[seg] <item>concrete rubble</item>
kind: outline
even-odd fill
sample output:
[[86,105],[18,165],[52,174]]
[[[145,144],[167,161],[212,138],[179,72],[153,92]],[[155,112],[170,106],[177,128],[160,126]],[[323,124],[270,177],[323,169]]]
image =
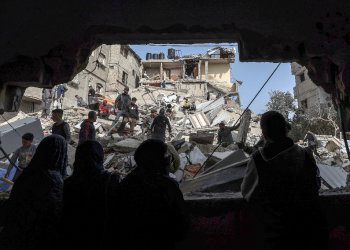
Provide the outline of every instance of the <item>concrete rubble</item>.
[[[115,171],[125,176],[135,168],[136,164],[133,158],[133,154],[137,147],[149,136],[144,131],[143,124],[152,109],[166,108],[167,103],[172,105],[172,111],[170,121],[172,128],[172,135],[167,134],[167,140],[169,151],[173,156],[173,170],[170,176],[178,181],[182,190],[186,194],[200,192],[218,192],[229,191],[238,192],[244,175],[249,156],[234,144],[225,147],[217,146],[217,138],[218,124],[224,120],[228,126],[234,126],[244,111],[230,99],[223,97],[208,101],[202,98],[194,97],[189,97],[184,92],[149,86],[141,86],[130,91],[130,95],[137,98],[137,103],[139,107],[140,118],[134,130],[134,134],[130,136],[128,124],[122,133],[118,133],[113,129],[111,134],[107,135],[115,118],[114,113],[105,119],[98,118],[95,124],[97,139],[104,148],[105,154],[104,168],[108,171]],[[350,169],[350,163],[346,153],[344,142],[333,136],[316,135],[318,146],[317,150],[320,156],[315,158],[320,169],[323,190],[339,190],[347,188],[347,176]],[[73,169],[75,150],[78,143],[78,136],[81,122],[86,119],[89,109],[78,107],[64,109],[64,119],[71,126],[72,142],[68,149],[69,169],[69,175]],[[253,146],[261,139],[261,133],[259,123],[260,117],[253,113],[249,113],[248,123],[244,123],[245,131],[233,131],[232,135],[236,143],[245,140],[245,145]],[[41,112],[27,114],[20,112],[7,122],[16,125],[27,119],[40,122],[42,132],[44,136],[49,135],[53,123],[50,118],[41,118]],[[196,103],[196,111],[183,112],[180,108],[183,97],[187,97]],[[6,169],[8,163],[4,158],[0,163],[0,170]],[[0,128],[8,128],[7,123],[2,123]],[[306,143],[301,141],[300,145],[306,147]],[[8,151],[13,152],[14,148]]]

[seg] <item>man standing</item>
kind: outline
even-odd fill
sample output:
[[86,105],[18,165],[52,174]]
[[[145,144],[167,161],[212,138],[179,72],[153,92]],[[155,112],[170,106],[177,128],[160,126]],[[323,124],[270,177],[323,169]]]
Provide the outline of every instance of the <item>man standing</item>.
[[93,89],[91,84],[89,84],[88,97],[88,104],[90,108],[90,105],[94,104],[95,90]]
[[94,126],[94,122],[96,122],[97,116],[95,111],[90,111],[88,114],[88,119],[84,120],[81,125],[81,128],[79,134],[79,143],[77,144],[80,144],[88,140],[92,140],[95,141],[96,139],[96,131]]
[[151,126],[155,118],[158,114],[156,109],[151,109],[151,114],[144,119],[146,120],[144,120],[142,125],[143,133],[148,135],[146,136],[149,137],[151,136]]
[[42,111],[42,117],[46,119],[50,112],[50,109],[52,101],[52,94],[51,89],[45,88],[43,88],[42,91],[42,106],[43,104]]
[[169,134],[171,134],[171,126],[169,120],[165,115],[165,111],[162,107],[162,109],[160,109],[159,114],[157,117],[155,117],[153,122],[151,126],[152,135],[152,139],[158,139],[163,141],[164,143],[165,141],[166,126],[168,126]]
[[238,125],[230,127],[228,127],[225,125],[225,121],[221,121],[219,124],[218,139],[218,144],[221,143],[223,147],[226,147],[234,142],[231,131],[238,129],[240,125],[240,122]]
[[128,120],[127,116],[127,112],[126,110],[131,101],[131,97],[130,96],[128,93],[129,92],[129,88],[127,87],[125,87],[123,93],[119,95],[118,96],[115,101],[115,109],[119,110],[118,111],[114,124],[116,124],[121,116],[123,119],[122,123],[118,129],[118,133],[119,132],[123,130]]
[[131,100],[131,102],[127,107],[127,111],[126,109],[127,114],[130,124],[130,132],[132,136],[134,132],[134,128],[136,124],[137,120],[139,120],[139,113],[138,106],[136,104],[137,99],[134,96]]
[[[15,182],[18,178],[22,172],[24,168],[26,168],[31,160],[36,150],[36,146],[32,144],[34,137],[32,133],[27,133],[22,136],[22,146],[16,150],[12,157],[11,158],[11,162],[15,164],[18,159],[18,163],[15,175],[12,181]],[[13,166],[10,162],[10,164],[5,175],[5,178],[8,178],[10,174],[13,167]]]
[[63,114],[63,110],[61,109],[56,109],[52,111],[52,117],[51,117],[54,122],[53,126],[52,127],[52,134],[56,134],[60,135],[65,138],[65,139],[68,144],[71,140],[71,137],[70,128],[68,123],[62,120]]
[[262,133],[265,139],[265,144],[254,153],[248,163],[246,174],[242,183],[241,189],[243,197],[248,201],[255,205],[262,213],[257,219],[262,221],[264,228],[264,235],[265,245],[264,249],[328,249],[328,231],[325,220],[321,212],[319,201],[319,193],[320,183],[319,170],[311,153],[295,144],[288,136],[289,126],[284,117],[279,113],[275,111],[268,111],[262,115],[260,122]]

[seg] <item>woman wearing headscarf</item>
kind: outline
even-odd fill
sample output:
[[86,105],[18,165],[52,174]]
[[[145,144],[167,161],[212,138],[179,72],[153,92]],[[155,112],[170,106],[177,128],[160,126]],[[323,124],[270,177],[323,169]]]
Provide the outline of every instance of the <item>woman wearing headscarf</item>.
[[63,221],[62,223],[64,236],[65,246],[70,249],[82,249],[86,250],[91,249],[99,249],[103,239],[104,227],[106,216],[106,204],[107,188],[118,184],[119,180],[119,176],[113,175],[104,170],[103,165],[104,154],[102,146],[97,141],[85,141],[77,147],[75,158],[73,175],[65,180],[64,195]]
[[107,249],[128,249],[132,250],[143,249],[174,249],[177,242],[184,239],[189,225],[188,217],[183,196],[176,182],[169,177],[168,173],[171,157],[168,153],[168,149],[165,143],[159,140],[150,139],[143,142],[136,150],[134,156],[137,166],[130,174],[123,179],[116,193],[115,205],[112,201],[109,210],[113,213],[109,220],[109,237],[112,241]]
[[4,223],[4,227],[0,234],[0,247],[2,250],[33,249],[37,250],[44,249],[56,249],[58,245],[58,233],[57,227],[59,223],[62,209],[63,195],[63,177],[67,163],[67,147],[64,137],[57,135],[52,135],[43,139],[39,145],[34,156],[28,166],[23,172],[14,185],[9,199],[6,206],[6,211]]

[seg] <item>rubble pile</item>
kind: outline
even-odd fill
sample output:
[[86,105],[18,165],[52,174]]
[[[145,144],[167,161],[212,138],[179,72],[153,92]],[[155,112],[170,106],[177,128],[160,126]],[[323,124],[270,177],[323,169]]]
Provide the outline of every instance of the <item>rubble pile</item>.
[[[173,133],[167,135],[167,141],[169,152],[173,157],[170,176],[178,181],[182,190],[185,194],[199,192],[218,192],[231,191],[238,192],[244,175],[249,156],[234,144],[224,147],[216,145],[218,126],[220,122],[225,121],[227,126],[235,126],[244,111],[232,100],[224,96],[211,100],[190,96],[184,92],[149,86],[142,86],[131,91],[130,95],[137,98],[137,104],[139,108],[140,118],[131,135],[128,123],[121,133],[114,130],[109,133],[116,116],[112,114],[105,118],[98,118],[95,124],[97,139],[103,147],[105,152],[104,168],[108,171],[117,171],[121,176],[125,176],[136,167],[133,155],[137,147],[150,136],[145,131],[145,122],[149,117],[151,109],[159,110],[160,108],[171,109],[169,118]],[[316,135],[319,155],[316,159],[323,182],[322,190],[343,190],[347,185],[347,176],[350,169],[350,163],[346,153],[344,142],[333,136]],[[87,117],[89,109],[80,107],[64,109],[64,120],[70,125],[72,138],[68,151],[69,164],[72,169],[74,161],[75,149],[78,144],[80,125]],[[261,139],[260,117],[252,112],[245,136],[245,146],[253,146]],[[50,134],[53,122],[50,117],[43,118],[41,112],[27,114],[21,112],[7,122],[11,123],[27,117],[31,117],[39,119],[45,135]],[[182,111],[181,102],[186,97],[196,105],[196,109],[191,111]],[[235,142],[241,142],[241,131],[232,131],[232,135]],[[2,160],[0,170],[7,164]]]

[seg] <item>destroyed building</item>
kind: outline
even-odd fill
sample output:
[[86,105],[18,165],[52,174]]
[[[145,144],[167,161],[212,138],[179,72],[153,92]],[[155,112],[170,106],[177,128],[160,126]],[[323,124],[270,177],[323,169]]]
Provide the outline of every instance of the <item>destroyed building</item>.
[[[146,1],[113,1],[106,2],[84,1],[63,1],[50,4],[43,0],[25,2],[13,0],[2,4],[1,27],[0,88],[0,112],[17,112],[26,86],[50,88],[57,84],[71,81],[85,66],[92,51],[102,44],[122,43],[127,44],[160,43],[203,43],[238,42],[241,62],[297,62],[308,69],[308,74],[313,82],[341,101],[344,111],[345,128],[349,129],[349,62],[350,38],[349,34],[350,2],[345,0],[333,1],[308,1],[307,5],[302,0],[281,2],[273,1],[208,1],[204,5],[192,0],[172,2]],[[243,202],[240,193],[201,193],[196,195],[190,194],[185,197],[189,209],[191,213],[192,227],[183,249],[252,249],[260,237],[251,236],[257,227],[251,224],[248,206]],[[321,194],[321,205],[329,223],[329,232],[332,242],[332,249],[347,249],[349,245],[350,223],[348,214],[350,197],[348,192]]]
[[146,60],[142,60],[142,76],[141,83],[145,85],[161,87],[169,89],[173,89],[185,92],[190,96],[201,97],[206,97],[208,93],[217,96],[230,94],[240,106],[239,93],[239,86],[243,83],[237,80],[232,83],[230,64],[235,62],[235,52],[234,48],[215,47],[209,50],[203,55],[194,55],[180,56],[180,50],[168,49],[168,54],[166,59],[163,52],[156,54],[146,53]]

